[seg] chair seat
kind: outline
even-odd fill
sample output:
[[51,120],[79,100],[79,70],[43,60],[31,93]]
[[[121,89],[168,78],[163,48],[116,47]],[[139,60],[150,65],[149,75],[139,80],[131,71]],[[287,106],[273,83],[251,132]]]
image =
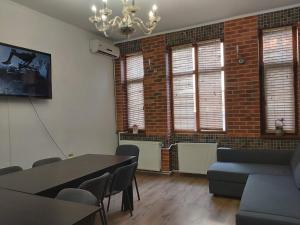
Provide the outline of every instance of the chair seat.
[[109,195],[114,195],[118,194],[119,193],[121,192],[119,191],[112,191],[111,194],[110,193],[108,189],[106,192],[106,193],[105,197],[109,197]]

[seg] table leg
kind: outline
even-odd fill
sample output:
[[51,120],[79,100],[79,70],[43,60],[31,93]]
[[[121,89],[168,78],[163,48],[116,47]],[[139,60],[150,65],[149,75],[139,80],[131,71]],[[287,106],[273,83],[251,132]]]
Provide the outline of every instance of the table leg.
[[[133,186],[131,185],[132,186],[128,187],[127,191],[129,195],[130,202],[132,207],[132,211],[134,209],[133,202]],[[122,201],[124,204],[123,210],[125,211],[129,210],[129,202],[128,202],[124,192],[123,191]]]

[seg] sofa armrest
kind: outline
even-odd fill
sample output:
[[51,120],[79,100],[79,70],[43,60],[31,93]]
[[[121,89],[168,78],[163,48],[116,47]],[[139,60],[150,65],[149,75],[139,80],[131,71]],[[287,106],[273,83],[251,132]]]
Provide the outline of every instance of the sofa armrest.
[[235,150],[228,148],[218,148],[217,153],[217,160],[221,162],[228,162],[249,163],[270,164],[272,164],[289,165],[293,152],[294,151],[282,150]]

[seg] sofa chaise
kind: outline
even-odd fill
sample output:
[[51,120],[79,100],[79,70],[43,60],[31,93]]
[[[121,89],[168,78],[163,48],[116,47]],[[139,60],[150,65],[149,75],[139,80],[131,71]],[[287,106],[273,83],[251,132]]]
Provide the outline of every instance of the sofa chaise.
[[219,148],[217,152],[217,162],[211,165],[208,171],[209,186],[210,192],[216,195],[231,197],[241,198],[240,209],[236,217],[236,221],[237,225],[300,225],[300,144],[295,151],[263,150],[234,150],[226,148]]

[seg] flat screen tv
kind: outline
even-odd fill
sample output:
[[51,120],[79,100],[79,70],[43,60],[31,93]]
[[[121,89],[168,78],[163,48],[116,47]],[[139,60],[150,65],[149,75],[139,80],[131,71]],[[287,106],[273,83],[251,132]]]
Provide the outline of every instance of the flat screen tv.
[[9,96],[24,96],[44,98],[52,98],[51,71],[51,56],[50,54],[28,49],[10,45],[6,44],[0,43],[0,95]]

